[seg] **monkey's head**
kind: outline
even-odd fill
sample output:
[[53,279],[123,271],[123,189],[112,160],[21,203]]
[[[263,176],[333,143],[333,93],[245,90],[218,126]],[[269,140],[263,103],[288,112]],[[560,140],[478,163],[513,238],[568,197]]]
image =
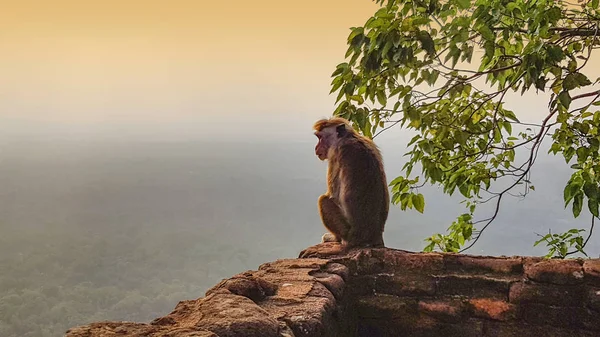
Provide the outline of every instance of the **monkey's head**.
[[342,118],[332,118],[330,119],[323,119],[316,122],[313,128],[316,130],[314,134],[318,137],[318,142],[315,148],[315,153],[321,161],[328,159],[329,150],[338,146],[342,140],[352,134],[354,131],[350,126],[347,120]]

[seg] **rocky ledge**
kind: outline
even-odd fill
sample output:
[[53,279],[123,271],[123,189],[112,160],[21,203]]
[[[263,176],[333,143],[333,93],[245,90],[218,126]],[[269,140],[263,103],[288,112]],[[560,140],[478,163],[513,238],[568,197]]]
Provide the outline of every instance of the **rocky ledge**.
[[530,257],[489,257],[454,254],[416,253],[386,248],[353,250],[343,253],[338,244],[328,243],[311,247],[301,253],[299,259],[285,259],[263,264],[255,271],[248,271],[224,280],[206,292],[205,298],[180,302],[171,313],[148,323],[102,322],[69,329],[67,337],[116,336],[226,337],[235,336],[256,337],[345,336],[397,336],[460,337],[483,336],[505,337],[540,336],[555,337],[600,336],[600,260],[548,260]]

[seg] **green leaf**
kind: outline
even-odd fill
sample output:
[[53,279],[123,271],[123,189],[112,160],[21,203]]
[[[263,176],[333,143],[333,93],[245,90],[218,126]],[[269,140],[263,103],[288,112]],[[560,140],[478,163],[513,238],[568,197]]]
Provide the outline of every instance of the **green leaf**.
[[457,0],[457,4],[458,4],[460,9],[466,9],[470,8],[471,4],[470,0]]
[[572,190],[572,186],[570,183],[566,185],[563,192],[563,198],[566,206],[573,198]]
[[417,32],[417,38],[421,43],[421,48],[427,52],[428,56],[432,56],[435,55],[435,44],[432,38],[428,32],[423,30],[421,30]]
[[343,83],[343,79],[341,76],[337,76],[332,82],[332,86],[333,84],[331,91],[329,92],[330,94],[338,90]]
[[514,113],[515,112],[513,112],[509,110],[505,110],[504,112],[504,116],[509,119],[515,122],[520,122]]
[[578,82],[577,82],[575,74],[571,73],[566,76],[563,81],[562,86],[565,91],[568,91],[574,89],[578,87]]
[[400,203],[401,198],[401,194],[399,193],[394,193],[392,196],[391,203],[396,205],[396,203],[397,205],[399,201]]
[[571,101],[571,97],[569,93],[570,92],[564,91],[559,94],[558,98],[561,104],[567,109],[569,108]]
[[598,195],[597,186],[593,183],[585,183],[583,187],[583,190],[586,196],[591,199],[598,199]]
[[435,242],[431,241],[427,246],[423,248],[423,252],[432,252],[435,247]]
[[424,197],[422,194],[413,194],[412,198],[412,202],[416,210],[422,213],[424,212],[424,208],[425,204]]
[[492,41],[495,39],[495,36],[491,29],[489,28],[487,24],[481,24],[477,29],[477,30],[482,36],[485,40]]
[[[382,26],[385,24],[385,20],[381,18],[375,18],[377,19],[367,21],[365,28],[374,29]],[[372,17],[371,19],[373,19]]]
[[600,216],[599,211],[599,204],[597,199],[588,199],[588,208],[591,213],[596,217],[598,217]]
[[337,103],[344,95],[344,91],[342,90],[340,90],[337,97],[336,98],[335,102]]
[[393,182],[390,182],[389,186],[393,186],[401,183],[406,179],[402,176],[399,176],[393,180],[391,181]]
[[[554,64],[559,62],[560,61],[564,58],[564,53],[562,49],[558,46],[553,44],[548,46],[546,51],[548,56],[548,60],[549,62]],[[557,76],[560,77],[560,75]]]
[[440,168],[436,167],[433,167],[430,171],[430,175],[434,182],[435,181],[441,181],[443,177],[443,172]]
[[573,199],[573,207],[572,209],[574,217],[577,218],[580,214],[582,209],[583,203],[583,194],[581,193],[579,193],[575,195]]
[[512,134],[512,126],[510,122],[506,121],[505,122],[504,120],[503,125],[505,129],[508,133],[508,134]]
[[578,85],[579,86],[586,86],[592,84],[592,83],[588,78],[587,76],[581,73],[576,73],[574,74],[576,82]]
[[377,91],[376,96],[379,103],[383,106],[385,106],[387,102],[387,97],[386,97],[384,92],[382,91]]
[[351,32],[348,37],[348,41],[350,42],[356,37],[364,34],[364,28],[362,27],[353,27],[352,29],[351,27]]

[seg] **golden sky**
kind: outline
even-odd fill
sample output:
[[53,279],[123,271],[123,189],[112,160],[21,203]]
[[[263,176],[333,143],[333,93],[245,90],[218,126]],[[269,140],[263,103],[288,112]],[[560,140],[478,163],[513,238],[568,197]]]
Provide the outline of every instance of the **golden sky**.
[[[89,133],[106,129],[112,132],[153,134],[164,131],[167,138],[174,134],[196,133],[200,125],[203,131],[225,130],[232,133],[266,127],[287,136],[291,130],[300,137],[311,136],[311,126],[315,119],[330,115],[334,108],[334,97],[329,95],[331,74],[337,64],[343,62],[349,28],[362,24],[378,9],[372,0],[229,0],[88,0],[6,0],[0,7],[0,134],[26,130],[31,134],[60,127],[60,132]],[[537,121],[546,111],[547,96],[536,96],[533,92],[521,97],[517,94],[508,98],[508,106]],[[590,65],[586,69],[592,79],[600,75],[597,67]]]
[[378,7],[370,0],[254,0],[213,1],[201,0],[104,0],[100,1],[62,0],[20,0],[4,2],[0,15],[0,122],[100,124],[107,123],[166,123],[197,118],[223,118],[227,116],[249,118],[255,115],[274,115],[283,120],[320,117],[330,114],[333,109],[333,97],[329,95],[330,74],[338,63],[343,61],[349,27],[363,24]]

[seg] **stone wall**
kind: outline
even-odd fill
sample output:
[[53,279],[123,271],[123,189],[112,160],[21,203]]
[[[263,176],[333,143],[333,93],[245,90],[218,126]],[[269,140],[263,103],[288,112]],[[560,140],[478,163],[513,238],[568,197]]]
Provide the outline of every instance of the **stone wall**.
[[555,337],[600,336],[600,260],[548,260],[526,257],[485,257],[453,254],[415,253],[385,248],[354,250],[343,254],[338,244],[321,244],[301,252],[302,258],[280,260],[261,265],[257,271],[248,271],[224,280],[207,292],[204,298],[180,302],[172,313],[148,323],[102,322],[71,329],[66,333],[69,337],[92,336],[193,336],[199,337],[268,336],[407,336],[450,337],[493,336],[497,337],[536,336]]

